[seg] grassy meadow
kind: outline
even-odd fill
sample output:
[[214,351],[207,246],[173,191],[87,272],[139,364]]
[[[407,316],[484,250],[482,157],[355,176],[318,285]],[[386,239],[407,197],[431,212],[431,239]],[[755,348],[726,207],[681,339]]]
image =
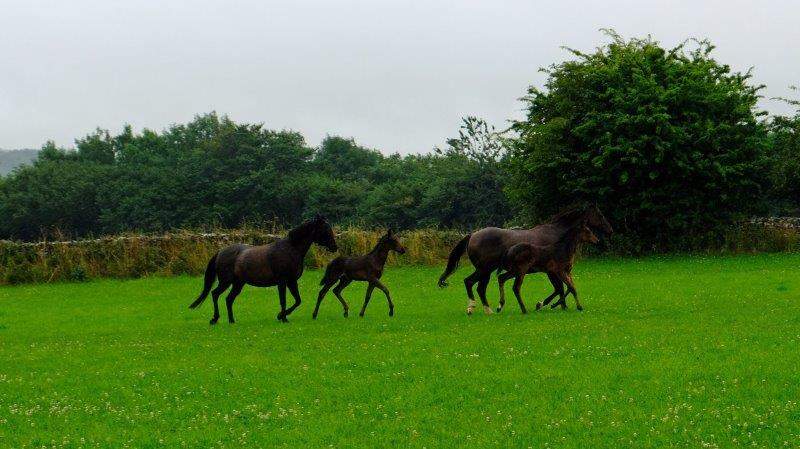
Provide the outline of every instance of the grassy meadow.
[[[315,322],[310,318],[322,271],[308,270],[300,283],[304,302],[286,324],[277,323],[277,290],[246,287],[235,306],[237,324],[228,325],[224,311],[218,326],[209,326],[211,300],[195,311],[186,308],[202,287],[200,277],[184,277],[26,285],[0,288],[0,448],[168,447],[376,447],[575,448],[598,447],[800,447],[800,254],[723,257],[681,257],[617,260],[583,260],[576,265],[575,279],[586,310],[550,310],[521,315],[511,292],[503,314],[465,316],[466,299],[461,280],[468,272],[464,266],[451,279],[451,286],[443,290],[435,286],[441,267],[390,267],[383,276],[396,304],[396,316],[389,319],[383,294],[376,290],[365,318],[357,318],[366,285],[354,283],[344,292],[353,313],[343,319],[338,301],[329,293]],[[524,291],[529,309],[550,290],[543,275],[527,278]],[[494,280],[489,289],[491,304],[497,306],[497,288]]]

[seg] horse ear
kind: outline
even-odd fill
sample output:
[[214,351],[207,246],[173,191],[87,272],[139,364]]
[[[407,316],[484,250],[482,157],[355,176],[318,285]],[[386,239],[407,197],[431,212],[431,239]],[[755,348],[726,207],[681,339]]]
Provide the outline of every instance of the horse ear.
[[392,228],[389,228],[387,232],[387,236],[391,237],[393,235],[393,231]]

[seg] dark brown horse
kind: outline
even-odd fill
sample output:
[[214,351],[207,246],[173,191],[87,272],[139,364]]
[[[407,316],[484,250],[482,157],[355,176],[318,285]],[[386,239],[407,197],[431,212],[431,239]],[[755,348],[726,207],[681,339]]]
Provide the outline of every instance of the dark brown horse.
[[390,228],[386,234],[382,237],[371,252],[363,256],[346,258],[342,257],[336,258],[327,266],[325,274],[320,283],[322,285],[312,317],[316,319],[321,302],[329,289],[338,282],[333,291],[342,305],[344,312],[344,317],[348,316],[349,306],[341,295],[341,291],[354,280],[369,282],[363,306],[358,316],[363,317],[374,288],[378,288],[385,294],[389,308],[389,317],[393,316],[394,307],[388,290],[380,281],[389,251],[395,251],[401,254],[405,253],[405,249],[400,243]]
[[[288,322],[287,318],[301,303],[297,282],[303,272],[303,260],[312,243],[320,244],[333,252],[337,250],[335,239],[330,225],[324,217],[318,216],[303,223],[290,231],[286,237],[270,244],[261,246],[254,246],[239,244],[224,248],[212,257],[207,266],[202,294],[188,307],[194,309],[204,301],[210,292],[213,300],[214,312],[209,324],[216,324],[219,318],[218,297],[230,287],[233,286],[226,298],[227,313],[229,322],[234,324],[233,303],[245,284],[261,287],[278,286],[281,310],[277,317],[279,321]],[[288,310],[286,306],[286,291],[287,287],[294,298],[294,303]],[[219,282],[216,288],[211,291],[215,276]]]
[[[478,282],[478,292],[486,314],[492,313],[485,294],[492,272],[498,268],[501,258],[510,247],[518,243],[530,243],[540,246],[551,245],[560,239],[567,230],[573,227],[575,223],[583,222],[600,238],[612,235],[613,229],[596,205],[585,205],[571,208],[558,214],[546,223],[527,230],[503,229],[494,227],[484,228],[464,237],[451,251],[446,269],[439,279],[439,287],[445,287],[447,277],[454,272],[462,255],[466,251],[475,269],[464,281],[469,300],[467,313],[471,314],[476,306],[472,288]],[[544,301],[550,301],[554,296],[564,294],[563,284],[556,276],[548,275],[555,291]]]
[[[498,280],[500,291],[500,297],[497,312],[501,312],[505,304],[504,282],[514,277],[513,291],[523,314],[528,312],[521,297],[521,287],[526,274],[538,272],[543,272],[556,276],[559,280],[567,285],[568,293],[572,293],[575,298],[577,310],[582,310],[571,275],[575,254],[582,243],[597,243],[599,240],[593,232],[585,225],[579,224],[567,231],[555,244],[547,246],[539,246],[528,243],[519,243],[510,247],[502,258],[498,272]],[[537,310],[542,307],[542,303],[537,303]],[[506,273],[500,273],[505,269]]]

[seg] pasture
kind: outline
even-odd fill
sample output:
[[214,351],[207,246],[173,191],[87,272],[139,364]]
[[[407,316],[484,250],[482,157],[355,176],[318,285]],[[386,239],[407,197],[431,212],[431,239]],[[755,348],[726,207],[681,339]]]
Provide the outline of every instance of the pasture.
[[[194,311],[187,308],[202,288],[200,277],[154,278],[0,287],[0,447],[139,447],[474,447],[563,448],[596,447],[800,447],[800,254],[725,257],[683,257],[580,261],[573,273],[586,310],[578,313],[569,297],[570,310],[547,310],[521,315],[507,284],[509,301],[503,314],[465,316],[466,299],[461,279],[469,272],[464,263],[444,291],[435,286],[442,267],[388,267],[383,279],[395,301],[395,317],[388,318],[385,298],[377,290],[363,320],[351,312],[360,308],[366,285],[356,282],[344,292],[352,315],[343,319],[338,301],[329,293],[315,322],[310,319],[322,271],[307,271],[300,283],[303,304],[285,324],[277,322],[277,290],[246,287],[236,302],[237,323],[209,326],[210,300]],[[550,290],[543,274],[527,277],[523,291],[529,309]],[[497,285],[494,276],[488,291],[492,307],[497,306]]]

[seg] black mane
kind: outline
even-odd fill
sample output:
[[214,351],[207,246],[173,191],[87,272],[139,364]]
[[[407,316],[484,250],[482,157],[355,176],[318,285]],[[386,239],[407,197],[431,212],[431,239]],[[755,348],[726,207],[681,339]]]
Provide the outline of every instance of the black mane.
[[311,219],[313,220],[308,220],[297,226],[289,231],[288,235],[288,239],[294,243],[306,240],[313,232],[315,226],[317,221],[316,219]]
[[575,227],[581,220],[585,218],[587,207],[586,205],[578,205],[576,206],[572,206],[563,210],[552,217],[547,223],[570,227]]

